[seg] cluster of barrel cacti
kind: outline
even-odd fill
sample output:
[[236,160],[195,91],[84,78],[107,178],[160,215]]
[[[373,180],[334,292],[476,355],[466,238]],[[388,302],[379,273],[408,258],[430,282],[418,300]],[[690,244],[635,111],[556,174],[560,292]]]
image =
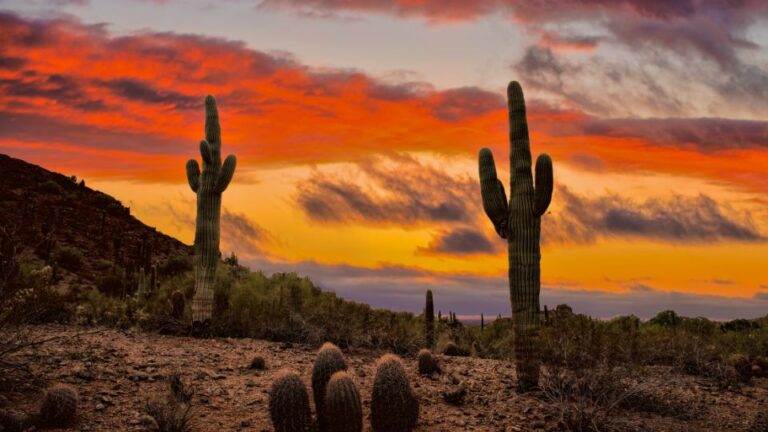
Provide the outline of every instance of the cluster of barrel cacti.
[[[359,432],[363,430],[363,417],[360,393],[352,377],[347,371],[348,366],[340,349],[331,343],[325,343],[319,351],[312,370],[312,385],[317,421],[317,429],[321,432]],[[371,402],[371,425],[374,432],[408,432],[413,429],[418,419],[419,403],[411,387],[401,360],[396,355],[386,354],[379,359],[374,380]],[[296,372],[285,369],[278,372],[271,386],[269,406],[270,416],[275,430],[279,432],[305,432],[313,429],[308,392],[300,377]]]

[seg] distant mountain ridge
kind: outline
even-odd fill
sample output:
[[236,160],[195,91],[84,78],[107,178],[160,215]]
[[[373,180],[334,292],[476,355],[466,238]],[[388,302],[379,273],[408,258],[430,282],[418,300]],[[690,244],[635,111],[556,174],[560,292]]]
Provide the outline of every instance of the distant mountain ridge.
[[[22,248],[21,254],[24,258],[55,266],[64,283],[76,283],[84,287],[93,286],[104,267],[116,265],[131,271],[143,268],[147,271],[156,264],[164,262],[169,256],[192,256],[192,247],[145,224],[130,214],[130,209],[114,198],[104,193],[89,188],[84,181],[56,173],[4,154],[0,154],[0,228],[13,232]],[[74,260],[67,260],[79,252],[82,256]]]

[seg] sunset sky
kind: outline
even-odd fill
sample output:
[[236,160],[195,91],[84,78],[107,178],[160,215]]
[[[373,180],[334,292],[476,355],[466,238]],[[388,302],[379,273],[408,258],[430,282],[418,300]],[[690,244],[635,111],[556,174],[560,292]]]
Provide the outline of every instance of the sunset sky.
[[190,244],[194,233],[194,195],[187,185],[184,167],[187,158],[199,158],[198,143],[203,136],[203,97],[213,93],[219,102],[224,154],[238,155],[238,170],[222,201],[222,252],[234,252],[255,271],[295,271],[348,298],[398,310],[421,311],[425,289],[433,289],[437,308],[464,316],[509,314],[506,243],[497,236],[482,210],[477,173],[477,151],[486,145],[494,150],[502,179],[508,179],[505,90],[508,80],[519,80],[526,95],[533,154],[551,154],[556,184],[549,212],[542,217],[542,304],[568,303],[577,311],[606,318],[631,313],[646,318],[663,309],[720,319],[768,314],[768,2],[762,0],[618,1],[272,0],[0,0],[0,152],[79,178],[123,201],[140,220]]

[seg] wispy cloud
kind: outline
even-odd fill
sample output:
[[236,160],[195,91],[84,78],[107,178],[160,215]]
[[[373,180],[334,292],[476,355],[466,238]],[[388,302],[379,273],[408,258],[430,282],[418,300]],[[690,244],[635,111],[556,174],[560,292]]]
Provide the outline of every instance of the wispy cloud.
[[312,220],[323,223],[348,223],[394,225],[405,226],[419,224],[468,222],[474,219],[473,209],[477,208],[477,181],[468,176],[452,176],[434,166],[427,165],[411,157],[401,155],[390,159],[375,158],[358,164],[353,175],[342,176],[317,172],[297,185],[296,204]]
[[543,243],[556,242],[592,242],[599,238],[621,237],[630,238],[642,238],[675,243],[692,243],[730,241],[763,242],[767,239],[756,227],[749,213],[739,213],[705,195],[693,196],[675,196],[638,201],[616,195],[609,195],[598,197],[588,197],[571,192],[567,187],[559,186],[555,193],[562,209],[557,213],[545,216],[542,226],[542,239]]

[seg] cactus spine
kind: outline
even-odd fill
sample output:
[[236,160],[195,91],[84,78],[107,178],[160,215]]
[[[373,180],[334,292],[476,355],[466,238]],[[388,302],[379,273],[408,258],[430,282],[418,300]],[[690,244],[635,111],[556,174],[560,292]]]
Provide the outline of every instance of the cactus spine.
[[359,392],[354,382],[347,372],[340,371],[333,374],[327,386],[324,405],[326,422],[327,421],[328,432],[361,432],[363,429],[363,422],[362,407]]
[[205,98],[206,117],[205,122],[205,140],[200,141],[200,150],[203,165],[202,174],[197,161],[192,159],[187,162],[186,169],[189,186],[197,196],[197,204],[196,227],[194,244],[195,250],[195,292],[192,304],[192,321],[204,322],[211,319],[213,306],[213,292],[217,265],[219,260],[220,226],[220,215],[222,194],[232,179],[236,165],[236,156],[230,155],[221,163],[221,132],[215,99],[210,95]]
[[426,346],[430,349],[432,349],[434,344],[435,331],[434,320],[434,316],[433,295],[431,290],[427,290],[426,294],[425,317],[425,325],[426,327],[425,332]]
[[519,83],[512,81],[508,87],[509,131],[511,148],[510,158],[511,195],[508,204],[503,185],[497,178],[492,152],[485,147],[479,151],[479,172],[483,205],[485,211],[500,237],[508,240],[510,294],[515,334],[515,355],[519,389],[523,391],[538,386],[540,363],[538,352],[540,276],[540,218],[546,211],[551,200],[553,185],[552,161],[548,155],[542,154],[537,157],[534,187],[531,170],[531,154],[523,93]]
[[269,403],[269,412],[272,423],[276,432],[305,432],[310,430],[311,424],[311,414],[309,404],[309,397],[305,386],[298,374],[289,370],[281,370],[276,375],[270,390]]
[[377,361],[377,368],[373,386],[371,401],[371,424],[374,432],[410,432],[414,427],[418,419],[419,403],[411,387],[400,358],[392,354],[386,354]]
[[347,365],[342,353],[337,346],[327,341],[318,352],[313,368],[312,375],[312,386],[319,426],[320,431],[327,431],[329,424],[326,418],[324,406],[326,390],[329,381],[335,372],[347,370]]

